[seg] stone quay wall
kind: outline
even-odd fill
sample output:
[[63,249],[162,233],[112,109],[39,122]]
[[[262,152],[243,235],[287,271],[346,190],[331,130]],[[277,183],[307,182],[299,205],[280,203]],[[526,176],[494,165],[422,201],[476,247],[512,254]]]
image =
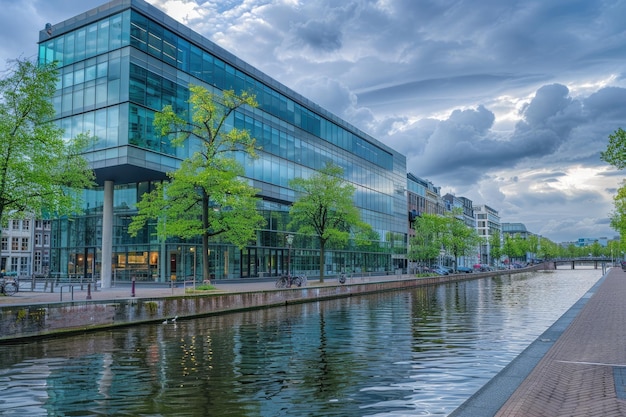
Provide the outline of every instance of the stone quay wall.
[[417,287],[503,275],[508,275],[544,269],[543,264],[523,269],[429,277],[409,278],[400,276],[382,281],[355,284],[333,285],[232,293],[191,294],[154,298],[135,298],[110,300],[57,302],[26,305],[9,305],[0,307],[0,343],[13,343],[31,339],[147,323],[159,323],[177,316],[179,319],[206,316],[232,312],[361,295],[386,291],[404,290]]

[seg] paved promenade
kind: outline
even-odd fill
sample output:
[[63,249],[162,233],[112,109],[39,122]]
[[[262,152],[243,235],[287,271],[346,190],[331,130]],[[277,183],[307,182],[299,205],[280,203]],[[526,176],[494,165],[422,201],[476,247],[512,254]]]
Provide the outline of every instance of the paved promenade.
[[[135,296],[132,295],[132,288],[130,284],[124,283],[110,288],[88,291],[86,283],[82,288],[78,285],[73,285],[73,293],[69,286],[55,287],[54,292],[46,291],[42,288],[36,291],[24,290],[18,292],[12,296],[0,296],[0,305],[24,305],[73,301],[86,301],[89,294],[92,300],[106,300],[140,298],[152,298],[178,296],[185,295],[187,289],[193,288],[193,284],[178,284],[173,288],[167,285],[139,284],[135,285]],[[218,292],[241,292],[271,290],[276,288],[274,281],[264,281],[260,282],[224,283],[213,283]],[[21,283],[21,286],[28,286],[29,282]],[[310,283],[309,285],[319,284],[319,282]],[[330,282],[336,282],[333,278]]]
[[[73,284],[73,292],[68,285],[56,286],[54,292],[44,291],[43,284],[39,282],[37,291],[30,291],[30,281],[20,282],[20,288],[25,288],[12,296],[4,296],[0,294],[0,305],[25,305],[74,301],[86,301],[89,294],[92,300],[106,300],[140,298],[153,298],[177,296],[185,295],[187,289],[193,288],[193,282],[179,283],[173,288],[167,285],[149,284],[136,284],[134,297],[132,293],[132,286],[128,283],[119,283],[110,288],[88,291],[86,284],[81,285]],[[274,280],[261,281],[260,280],[232,282],[224,281],[214,281],[213,284],[217,292],[231,293],[238,292],[246,292],[267,291],[276,289]],[[348,278],[348,283],[364,283],[390,281],[405,279],[414,279],[412,275],[390,275],[388,276],[372,276]],[[340,285],[335,277],[327,277],[323,284],[316,280],[308,280],[307,287]]]
[[461,407],[451,414],[456,417],[536,417],[540,416],[551,417],[603,417],[626,416],[626,273],[619,268],[613,268],[582,299],[515,360]]
[[564,416],[597,417],[626,416],[626,273],[619,268],[613,268],[574,320],[543,358],[495,416],[501,417],[522,416],[528,417],[539,416]]

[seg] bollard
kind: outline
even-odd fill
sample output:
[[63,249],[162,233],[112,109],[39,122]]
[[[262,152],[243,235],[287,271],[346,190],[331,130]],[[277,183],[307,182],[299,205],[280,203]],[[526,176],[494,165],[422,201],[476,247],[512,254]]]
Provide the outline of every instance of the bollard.
[[93,299],[92,298],[91,293],[91,285],[92,284],[88,283],[87,288],[87,295],[86,299],[89,300]]
[[131,290],[131,297],[135,297],[135,277],[132,277]]

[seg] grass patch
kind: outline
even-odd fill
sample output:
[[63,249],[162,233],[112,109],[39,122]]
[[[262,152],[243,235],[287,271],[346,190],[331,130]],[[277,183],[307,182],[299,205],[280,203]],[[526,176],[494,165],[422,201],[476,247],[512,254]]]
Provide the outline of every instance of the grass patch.
[[186,288],[186,293],[195,293],[199,292],[214,291],[218,289],[214,286],[210,284],[202,284],[200,285],[196,285],[195,289],[193,288]]

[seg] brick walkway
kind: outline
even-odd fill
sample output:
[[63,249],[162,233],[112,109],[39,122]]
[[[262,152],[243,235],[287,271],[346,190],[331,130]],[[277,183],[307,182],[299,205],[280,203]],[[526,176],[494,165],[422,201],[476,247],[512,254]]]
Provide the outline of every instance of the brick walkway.
[[571,324],[563,333],[497,413],[496,417],[527,417],[544,416],[555,417],[564,416],[599,417],[626,416],[626,274],[620,268],[613,268]]

